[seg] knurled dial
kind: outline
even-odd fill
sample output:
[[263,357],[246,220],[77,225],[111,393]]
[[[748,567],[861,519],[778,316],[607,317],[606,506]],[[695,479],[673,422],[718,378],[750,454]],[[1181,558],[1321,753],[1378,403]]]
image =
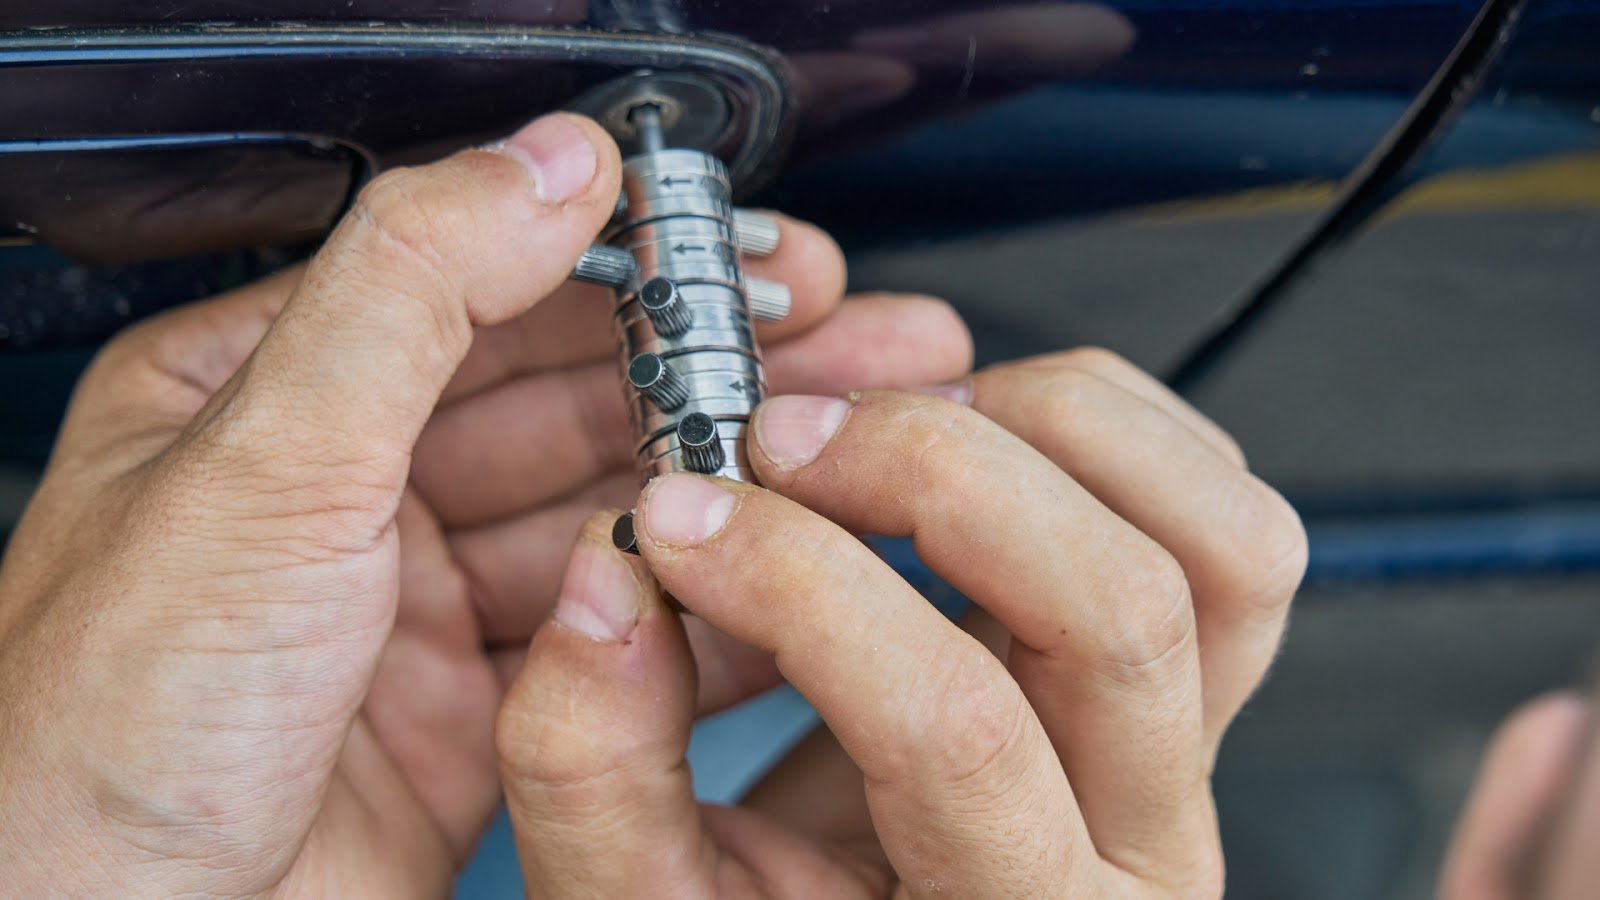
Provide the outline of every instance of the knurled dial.
[[[740,481],[754,481],[742,440],[753,410],[765,396],[765,381],[753,321],[779,321],[789,313],[790,293],[784,284],[744,276],[740,254],[763,256],[777,248],[779,228],[772,216],[732,207],[728,172],[717,158],[695,150],[663,148],[653,106],[634,111],[643,151],[623,161],[622,200],[603,243],[589,248],[574,271],[574,278],[611,287],[615,294],[614,324],[638,471],[642,480],[675,471],[713,474]],[[631,517],[617,523],[617,546],[632,550]]]

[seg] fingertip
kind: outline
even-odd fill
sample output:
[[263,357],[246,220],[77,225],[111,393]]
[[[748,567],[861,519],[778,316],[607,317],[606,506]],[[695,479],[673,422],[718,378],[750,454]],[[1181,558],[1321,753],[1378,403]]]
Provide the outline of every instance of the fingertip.
[[815,461],[843,426],[853,406],[853,399],[795,394],[771,398],[759,406],[752,417],[754,440],[751,444],[752,461],[763,474],[775,474],[780,477]]
[[839,394],[862,388],[903,390],[955,380],[970,373],[974,352],[970,334],[954,308],[940,299],[918,295],[874,294],[853,297],[817,329],[772,347],[767,357],[770,382],[777,393]]
[[1562,756],[1562,752],[1575,749],[1589,722],[1592,711],[1590,700],[1575,691],[1557,691],[1540,696],[1520,706],[1503,722],[1492,737],[1485,757],[1493,763],[1506,764],[1514,760],[1517,766],[1538,763],[1540,767],[1551,768]]
[[727,479],[684,473],[672,473],[653,479],[646,487],[636,514],[636,531],[641,547],[652,561],[663,558],[674,551],[694,549],[717,536],[726,526],[738,507],[742,494],[757,488]]
[[941,358],[958,374],[965,375],[971,371],[975,358],[975,347],[970,329],[958,310],[945,299],[928,295],[903,295],[904,300],[925,322],[923,330],[941,352]]
[[882,339],[895,341],[919,352],[940,372],[952,379],[971,372],[975,352],[971,333],[964,319],[952,304],[941,298],[928,294],[879,292],[852,297],[851,304],[873,305],[884,330]]

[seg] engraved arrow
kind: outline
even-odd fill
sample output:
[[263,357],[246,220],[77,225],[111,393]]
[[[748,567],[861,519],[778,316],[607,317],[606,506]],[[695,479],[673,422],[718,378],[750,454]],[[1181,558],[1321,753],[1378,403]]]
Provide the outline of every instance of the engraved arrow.
[[661,178],[659,183],[664,187],[671,188],[677,185],[686,185],[691,184],[693,180],[689,178],[674,178],[671,174]]
[[701,253],[706,252],[706,247],[702,245],[688,245],[681,243],[673,247],[673,252],[681,255],[691,252]]

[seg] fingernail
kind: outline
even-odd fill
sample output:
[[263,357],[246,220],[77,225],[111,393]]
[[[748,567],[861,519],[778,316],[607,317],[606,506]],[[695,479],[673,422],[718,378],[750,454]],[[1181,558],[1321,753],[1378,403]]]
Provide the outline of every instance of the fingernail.
[[573,552],[554,612],[554,619],[562,625],[598,641],[617,642],[625,641],[633,631],[639,617],[639,587],[631,568],[613,553],[580,541]]
[[913,392],[940,397],[962,405],[970,405],[971,397],[971,383],[969,378],[946,384],[911,388]]
[[688,474],[671,474],[658,479],[648,488],[643,501],[642,515],[647,533],[655,543],[685,547],[697,546],[716,534],[725,526],[737,502],[737,496],[714,482]]
[[561,202],[579,193],[595,178],[598,162],[597,151],[585,132],[567,116],[553,115],[537,119],[506,140],[503,151],[521,162],[533,173],[539,198],[550,203]]
[[783,469],[792,469],[811,463],[837,432],[851,409],[851,404],[844,399],[816,396],[790,395],[773,398],[762,405],[756,414],[756,436],[762,451]]

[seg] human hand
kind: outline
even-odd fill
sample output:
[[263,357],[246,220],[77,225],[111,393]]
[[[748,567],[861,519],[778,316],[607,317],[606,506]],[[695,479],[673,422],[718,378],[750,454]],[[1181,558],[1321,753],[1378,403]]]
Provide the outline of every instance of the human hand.
[[[613,209],[620,179],[615,147],[591,122],[551,116],[496,150],[477,150],[377,179],[309,267],[148,322],[108,346],[81,382],[43,484],[8,548],[0,590],[0,865],[6,893],[19,896],[313,893],[338,897],[443,895],[500,797],[491,733],[506,674],[518,670],[533,628],[547,614],[575,532],[592,510],[638,493],[604,292],[564,278]],[[791,320],[764,330],[773,386],[803,391],[950,379],[971,365],[967,335],[946,306],[919,298],[875,297],[839,306],[844,267],[836,247],[815,228],[783,220],[783,247],[750,271],[790,283],[795,299]],[[700,627],[696,646],[724,677],[709,680],[701,702],[713,708],[774,677],[770,660]]]
[[1593,741],[1595,725],[1592,702],[1577,694],[1561,692],[1530,702],[1507,719],[1491,742],[1448,854],[1440,886],[1440,900],[1578,900],[1593,897],[1600,882],[1600,859],[1594,852],[1600,844],[1600,745]]
[[[1089,897],[1220,896],[1223,874],[1209,777],[1221,735],[1270,663],[1306,559],[1305,536],[1292,509],[1246,469],[1233,441],[1155,382],[1107,353],[1082,350],[990,369],[972,378],[969,408],[936,396],[870,391],[853,400],[780,396],[758,409],[750,457],[767,490],[680,474],[654,480],[639,503],[637,529],[643,560],[621,556],[592,532],[577,550],[570,579],[501,712],[498,747],[528,893],[533,897]],[[775,654],[782,673],[816,708],[859,773],[846,789],[830,772],[803,771],[736,808],[696,806],[683,760],[694,708],[695,666],[662,589],[716,627]],[[1004,633],[993,651],[948,622],[851,534],[912,535],[920,559],[994,618]]]

